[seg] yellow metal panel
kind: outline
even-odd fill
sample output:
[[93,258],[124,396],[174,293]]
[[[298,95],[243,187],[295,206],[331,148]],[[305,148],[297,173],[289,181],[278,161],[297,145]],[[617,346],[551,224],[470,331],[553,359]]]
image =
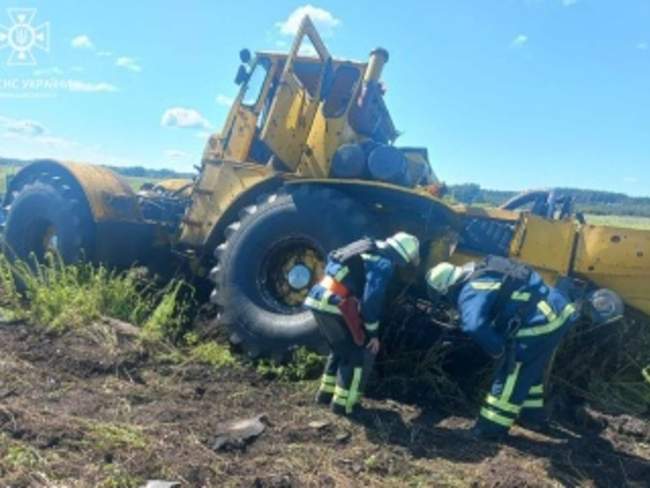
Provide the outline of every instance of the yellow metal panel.
[[618,293],[626,303],[650,315],[650,231],[636,230],[602,226],[589,225],[582,228],[579,233],[574,269],[576,275],[589,280],[601,287],[610,288]]
[[130,186],[123,178],[106,168],[95,165],[70,162],[55,162],[65,168],[74,176],[81,186],[86,196],[95,221],[138,221],[142,219],[135,194]]
[[[318,98],[327,60],[332,60],[315,28],[309,18],[305,17],[301,23],[285,65],[268,117],[261,132],[260,138],[292,171],[296,169],[299,163],[317,110],[320,103]],[[315,49],[322,67],[318,81],[312,98],[298,79],[293,70],[295,62],[298,58],[298,52],[305,38],[309,39]]]
[[569,274],[576,232],[576,223],[572,220],[549,220],[533,215],[526,214],[521,217],[514,239],[511,244],[510,253],[511,257],[518,259],[536,268],[550,284],[554,284],[558,277]]
[[302,153],[305,147],[305,142],[318,106],[318,100],[310,98],[305,89],[301,87],[296,78],[292,75],[286,81],[282,82],[276,93],[272,106],[269,118],[260,137],[279,158],[292,170],[297,167]]
[[254,137],[257,118],[257,114],[238,105],[235,110],[235,117],[231,120],[232,126],[228,132],[228,139],[225,150],[224,159],[235,161],[246,161],[250,150],[251,143]]
[[362,139],[351,128],[348,123],[347,112],[341,117],[328,119],[323,114],[322,103],[316,114],[307,142],[307,150],[303,153],[300,165],[296,173],[301,176],[319,178],[325,178],[329,176],[332,158],[337,149],[343,144],[357,142]]
[[251,187],[275,175],[274,171],[268,167],[253,163],[242,163],[227,161],[217,163],[209,163],[204,166],[200,180],[195,186],[192,195],[192,203],[183,220],[180,240],[186,244],[194,246],[202,246],[223,213],[229,208],[232,203]]

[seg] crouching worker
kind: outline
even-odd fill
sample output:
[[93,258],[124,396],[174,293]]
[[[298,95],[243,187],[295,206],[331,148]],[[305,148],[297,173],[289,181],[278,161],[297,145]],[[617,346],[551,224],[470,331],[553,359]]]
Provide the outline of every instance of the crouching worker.
[[489,393],[486,398],[475,426],[470,432],[471,437],[489,440],[498,440],[504,437],[517,419],[525,426],[534,429],[544,429],[547,421],[544,406],[544,379],[546,367],[561,340],[577,319],[576,309],[559,290],[546,285],[538,273],[526,266],[505,258],[490,256],[483,261],[459,267],[448,263],[438,264],[427,273],[426,279],[432,299],[444,298],[458,308],[462,330],[475,340],[488,355],[500,361]]
[[377,241],[365,238],[338,249],[329,254],[323,279],[312,288],[305,302],[306,307],[312,310],[321,332],[326,339],[331,349],[316,398],[317,403],[330,404],[333,412],[339,414],[352,414],[361,396],[359,389],[364,373],[364,360],[368,351],[373,359],[380,347],[378,336],[380,317],[384,304],[385,295],[396,266],[419,265],[419,242],[417,238],[404,232],[399,232],[384,241]]

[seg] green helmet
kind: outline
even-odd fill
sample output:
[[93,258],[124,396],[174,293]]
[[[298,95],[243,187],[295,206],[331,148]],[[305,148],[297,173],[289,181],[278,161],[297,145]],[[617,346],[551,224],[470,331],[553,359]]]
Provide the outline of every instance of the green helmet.
[[420,246],[418,238],[405,232],[398,232],[387,239],[384,243],[394,249],[404,260],[408,264],[412,264],[416,265],[419,264],[420,258],[419,250]]
[[446,295],[450,288],[457,283],[463,277],[463,268],[447,262],[442,262],[432,268],[427,272],[426,279],[428,286],[441,295]]

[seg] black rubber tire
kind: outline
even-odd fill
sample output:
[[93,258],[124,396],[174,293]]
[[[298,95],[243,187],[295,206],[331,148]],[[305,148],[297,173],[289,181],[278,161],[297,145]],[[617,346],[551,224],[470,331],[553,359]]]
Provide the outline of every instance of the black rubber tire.
[[68,184],[61,177],[44,175],[35,181],[26,185],[17,191],[8,208],[4,237],[9,255],[22,260],[27,260],[32,252],[40,262],[47,251],[43,241],[43,236],[47,228],[53,229],[57,238],[56,249],[66,263],[73,263],[85,258],[92,259],[95,229],[93,220],[84,195],[80,189]]
[[[294,346],[306,346],[312,349],[323,351],[325,346],[312,314],[303,308],[291,311],[285,310],[265,299],[264,283],[260,282],[264,264],[276,246],[290,239],[303,239],[309,241],[324,260],[328,252],[362,236],[374,234],[370,221],[362,209],[342,193],[321,187],[302,187],[296,191],[267,197],[257,205],[245,208],[241,213],[241,220],[230,225],[226,232],[226,241],[216,249],[215,256],[218,263],[210,275],[215,287],[211,299],[221,310],[219,321],[230,329],[232,341],[241,345],[251,357],[264,356],[280,357]],[[312,283],[317,279],[312,275]]]

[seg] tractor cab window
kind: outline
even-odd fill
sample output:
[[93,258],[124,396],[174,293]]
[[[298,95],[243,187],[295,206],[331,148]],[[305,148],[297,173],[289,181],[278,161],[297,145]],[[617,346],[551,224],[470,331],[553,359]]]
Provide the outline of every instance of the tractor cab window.
[[248,107],[253,107],[257,105],[267,76],[270,65],[270,60],[261,57],[255,64],[246,83],[243,88],[243,92],[241,104]]
[[336,70],[331,85],[327,90],[327,94],[325,103],[323,107],[323,113],[326,118],[334,118],[339,117],[344,114],[355,92],[353,92],[360,75],[359,69],[353,66],[340,65]]

